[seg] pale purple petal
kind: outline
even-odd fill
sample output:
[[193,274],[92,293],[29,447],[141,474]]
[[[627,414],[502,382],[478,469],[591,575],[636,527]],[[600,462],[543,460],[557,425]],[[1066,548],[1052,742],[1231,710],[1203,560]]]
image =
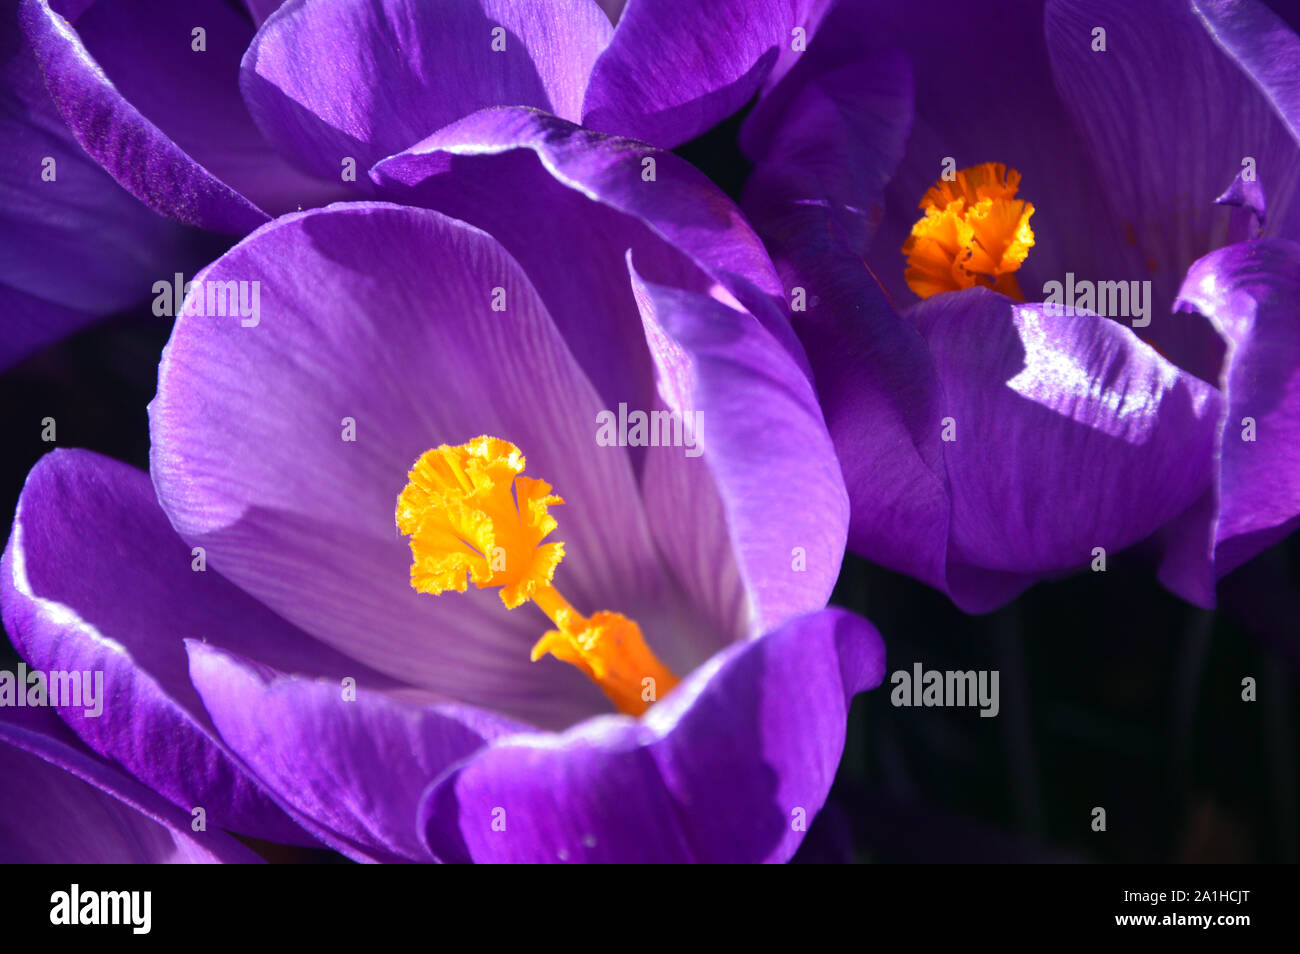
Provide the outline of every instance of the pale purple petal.
[[[695,466],[700,483],[711,477],[723,506],[737,564],[749,599],[748,632],[767,632],[787,620],[825,605],[839,573],[848,525],[848,500],[839,466],[811,382],[773,337],[749,314],[702,295],[645,281],[630,262],[647,341],[656,367],[660,398],[693,425],[702,455],[682,466]],[[674,512],[666,508],[649,512],[655,522],[674,520]]]
[[[570,347],[613,414],[623,405],[635,413],[661,410],[638,309],[622,258],[629,248],[641,274],[657,284],[683,290],[692,302],[689,320],[710,325],[716,315],[737,315],[717,302],[746,300],[760,320],[748,315],[720,323],[755,341],[771,341],[770,364],[804,374],[805,359],[778,307],[779,285],[764,249],[732,204],[678,157],[634,142],[593,134],[556,118],[526,110],[487,110],[442,131],[414,148],[377,166],[373,174],[390,194],[452,214],[489,231],[524,265]],[[652,516],[651,529],[674,574],[713,621],[703,637],[710,652],[748,628],[733,556],[728,551],[728,530],[709,468],[697,465],[679,449],[629,448],[633,461],[642,464],[642,484]],[[823,575],[838,558],[840,544],[823,550],[819,533],[812,552],[813,571],[785,597],[801,612],[824,604]],[[792,550],[811,541],[782,540],[780,579],[791,579]],[[646,158],[656,163],[653,178],[642,177]],[[700,662],[698,649],[681,657],[688,666]],[[808,443],[814,462],[807,472],[817,472],[815,439]],[[680,513],[684,500],[694,510],[689,520]],[[763,552],[750,540],[747,552]],[[738,533],[748,540],[752,525]]]

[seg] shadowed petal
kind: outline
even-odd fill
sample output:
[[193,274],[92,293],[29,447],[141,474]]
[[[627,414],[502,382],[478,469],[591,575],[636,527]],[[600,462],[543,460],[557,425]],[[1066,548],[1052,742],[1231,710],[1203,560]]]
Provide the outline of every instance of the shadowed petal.
[[4,285],[0,285],[0,311],[5,317],[3,342],[0,346],[0,370],[4,370],[65,336],[69,335],[96,320],[96,315],[57,305]]
[[0,789],[0,864],[260,863],[261,859],[220,830],[193,831],[192,816],[93,754],[47,709],[0,709],[0,775],[6,782]]
[[824,238],[811,242],[791,260],[792,284],[805,288],[809,311],[799,316],[797,328],[808,349],[827,426],[839,457],[850,502],[849,548],[891,569],[910,574],[946,592],[950,499],[941,441],[941,420],[946,414],[942,386],[925,338],[893,310],[879,285],[857,255],[824,233]]
[[282,0],[242,0],[243,5],[248,12],[255,25],[259,27],[272,14],[278,9],[281,4]]
[[[239,90],[240,63],[254,35],[253,25],[232,4],[217,0],[189,0],[181,5],[161,0],[101,0],[75,19],[77,34],[121,95],[199,164],[270,215],[346,197],[338,165],[318,180],[292,168],[264,139],[249,114]],[[201,51],[194,30],[203,29]]]
[[[1186,269],[1199,258],[1231,240],[1232,210],[1213,204],[1248,162],[1269,200],[1264,236],[1300,236],[1300,145],[1279,117],[1275,106],[1237,62],[1216,44],[1189,2],[1157,0],[1137,6],[1122,0],[1050,0],[1046,7],[1045,30],[1057,87],[1095,166],[1101,187],[1090,201],[1108,207],[1119,227],[1109,232],[1096,226],[1087,229],[1098,249],[1112,248],[1124,257],[1098,275],[1083,274],[1083,267],[1072,268],[1082,279],[1151,280],[1150,326],[1138,332],[1181,366],[1213,381],[1217,374],[1212,335],[1200,324],[1170,313]],[[1093,51],[1093,30],[1105,29],[1106,52]],[[1020,191],[1039,205],[1027,178]],[[1167,144],[1178,143],[1172,156]]]
[[791,48],[794,27],[806,22],[809,0],[715,0],[709,4],[676,2],[672,0],[628,0],[610,44],[595,63],[581,116],[584,127],[630,137],[669,148],[695,137],[743,106],[763,84],[782,52]]
[[[123,187],[155,211],[186,224],[231,234],[242,234],[267,221],[267,214],[198,160],[124,95],[88,50],[78,32],[45,0],[23,0],[21,20],[57,109],[79,143]],[[184,35],[169,37],[166,43],[188,47],[188,28]],[[134,62],[136,69],[154,63],[152,54]],[[212,9],[235,15],[225,4],[212,3]],[[159,89],[163,73],[152,79],[152,89]],[[88,14],[96,19],[107,11],[91,9]],[[179,10],[178,5],[158,4],[162,10]],[[201,71],[191,71],[197,78],[206,75]]]
[[852,506],[849,546],[884,564],[944,588],[948,503],[939,442],[939,388],[926,344],[913,327],[898,316],[861,258],[882,214],[880,193],[900,158],[911,119],[911,75],[899,54],[875,52],[876,19],[855,3],[838,4],[784,78],[762,97],[742,129],[742,145],[756,164],[744,193],[744,208],[770,248],[790,298],[795,329],[806,349],[826,421],[839,453]]
[[[861,257],[884,214],[881,193],[897,168],[912,121],[912,72],[905,56],[895,50],[881,51],[875,48],[876,22],[852,3],[838,5],[782,81],[761,98],[742,126],[741,145],[756,167],[746,183],[743,207],[781,266],[799,258],[815,259],[816,253],[811,247],[839,240]],[[794,280],[782,270],[788,286]]]
[[[200,262],[215,252],[200,251],[197,234],[157,215],[120,187],[78,144],[55,108],[33,55],[17,25],[17,0],[6,0],[0,6],[0,107],[0,204],[0,308],[5,332],[0,341],[0,370],[100,316],[145,300],[155,279]],[[87,238],[94,237],[93,255]]]
[[327,4],[290,0],[263,24],[243,61],[241,86],[250,111],[269,140],[301,167],[322,176],[338,177],[342,158],[351,156],[361,169],[414,144],[446,124],[487,106],[534,106],[577,121],[591,66],[613,32],[608,18],[592,0],[549,0],[543,3],[508,0],[447,0],[434,4],[410,0],[333,0]]

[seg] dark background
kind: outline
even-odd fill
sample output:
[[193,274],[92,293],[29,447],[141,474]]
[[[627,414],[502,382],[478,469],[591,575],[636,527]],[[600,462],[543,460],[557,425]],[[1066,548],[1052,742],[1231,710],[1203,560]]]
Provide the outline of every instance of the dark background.
[[[1160,588],[1142,548],[1110,556],[1108,570],[1040,584],[1005,609],[981,618],[964,615],[938,592],[849,555],[833,600],[872,619],[887,640],[889,673],[921,661],[926,669],[999,669],[1001,708],[998,718],[980,719],[977,709],[893,708],[889,683],[856,699],[845,754],[828,807],[816,821],[797,860],[922,861],[1287,862],[1297,861],[1297,675],[1300,670],[1300,538],[1299,534],[1234,573],[1220,585],[1220,610],[1199,612]],[[0,375],[0,511],[10,516],[29,468],[53,446],[40,441],[42,417],[57,419],[58,445],[89,448],[147,468],[147,404],[154,394],[158,359],[172,320],[153,317],[145,300],[138,309],[92,327]],[[733,146],[739,118],[678,150],[734,197],[738,195],[748,168]],[[254,845],[273,860],[326,861],[338,856]],[[1258,702],[1242,702],[1241,680],[1248,675],[1257,680]],[[1106,808],[1107,832],[1092,832],[1092,808]],[[0,647],[0,667],[11,668],[18,660],[7,642]]]

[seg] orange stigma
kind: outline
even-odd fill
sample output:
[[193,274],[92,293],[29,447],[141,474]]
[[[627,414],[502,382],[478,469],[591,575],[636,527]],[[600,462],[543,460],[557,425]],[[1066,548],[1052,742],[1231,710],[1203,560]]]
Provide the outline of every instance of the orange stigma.
[[422,454],[408,474],[408,483],[397,499],[396,520],[399,531],[409,537],[412,560],[409,582],[417,592],[437,595],[449,590],[464,592],[471,580],[477,588],[500,587],[502,600],[508,610],[532,600],[558,628],[546,632],[534,646],[530,657],[535,661],[548,654],[577,667],[596,683],[621,712],[637,716],[679,682],[648,648],[637,623],[620,614],[603,610],[584,618],[551,583],[565,552],[563,542],[542,542],[558,525],[548,508],[564,502],[545,481],[522,476],[526,461],[518,447],[504,440],[484,435],[459,446],[441,445]]
[[1035,209],[1030,202],[1015,198],[1021,176],[1001,163],[986,163],[957,171],[953,180],[942,179],[925,193],[918,207],[926,213],[914,225],[901,250],[908,257],[905,278],[912,291],[922,298],[981,285],[1020,301],[1025,301],[1014,273],[1020,268],[1035,240],[1028,222]]

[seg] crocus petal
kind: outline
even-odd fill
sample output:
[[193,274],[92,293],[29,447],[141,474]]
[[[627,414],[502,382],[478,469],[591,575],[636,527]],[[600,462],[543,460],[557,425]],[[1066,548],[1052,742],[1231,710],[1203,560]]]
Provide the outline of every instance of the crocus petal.
[[[475,224],[498,238],[529,273],[583,367],[611,405],[626,395],[627,383],[618,379],[629,367],[646,369],[633,397],[643,400],[651,381],[640,344],[639,323],[625,279],[624,252],[632,247],[640,269],[654,280],[702,291],[716,284],[751,310],[800,362],[807,362],[786,320],[751,298],[781,299],[781,285],[763,245],[734,204],[693,167],[672,154],[633,141],[594,134],[561,119],[526,109],[501,109],[478,112],[376,166],[371,177],[404,201],[424,204]],[[611,368],[609,337],[624,342],[625,358]],[[590,268],[572,268],[574,260],[590,262]],[[610,330],[617,319],[628,334]],[[702,276],[684,267],[683,256]]]
[[[932,297],[907,313],[927,353],[910,357],[916,380],[895,382],[897,391],[852,367],[856,354],[879,361],[878,344],[854,326],[840,332],[843,360],[822,359],[831,374],[818,373],[819,390],[852,501],[849,547],[870,559],[944,589],[967,612],[991,611],[1040,578],[1090,564],[1100,546],[1108,553],[1137,542],[1191,505],[1209,484],[1214,430],[1220,404],[1216,390],[1170,364],[1118,323],[1088,315],[1049,317],[1040,306],[1020,306],[984,288]],[[865,282],[841,284],[849,266],[821,286],[832,294],[861,295],[858,313],[841,304],[842,314],[859,316],[890,335],[882,340],[916,347],[891,324],[888,308]]]
[[623,449],[594,447],[598,399],[523,273],[490,236],[432,211],[358,202],[284,217],[239,244],[196,280],[260,282],[260,321],[181,314],[161,362],[158,396],[150,407],[152,470],[162,504],[185,540],[206,547],[211,565],[306,631],[384,672],[457,700],[500,708],[528,721],[562,725],[607,705],[599,692],[573,667],[528,662],[528,650],[547,624],[532,606],[508,613],[493,589],[431,597],[409,587],[410,550],[394,529],[395,502],[412,464],[424,450],[488,434],[510,440],[526,452],[529,474],[548,480],[569,503],[556,513],[567,552],[557,580],[566,597],[585,612],[611,608],[638,620],[652,642],[684,632],[646,525],[632,469]]
[[[147,296],[152,279],[163,273],[164,261],[158,250],[168,242],[180,240],[184,230],[148,210],[120,187],[80,148],[54,108],[38,66],[17,25],[17,3],[5,0],[0,11],[7,22],[0,38],[0,132],[6,147],[0,155],[0,219],[6,239],[0,254],[0,282],[74,310],[109,312],[131,305]],[[93,232],[99,243],[95,255],[85,254],[86,233]]]
[[219,830],[193,831],[192,816],[93,754],[68,731],[49,710],[0,710],[0,775],[6,782],[0,789],[0,861],[7,864],[260,863],[256,855]]
[[830,234],[861,256],[884,215],[881,194],[901,158],[912,119],[912,76],[906,57],[896,50],[874,50],[875,20],[850,3],[837,5],[785,77],[761,98],[742,126],[741,146],[756,166],[745,186],[744,209],[779,261],[806,252],[807,246]]
[[525,729],[521,724],[474,710],[451,706],[423,707],[361,688],[348,697],[336,682],[292,678],[206,644],[189,642],[190,668],[193,681],[223,738],[265,783],[299,812],[390,859],[433,860],[415,828],[419,798],[430,779],[494,738]]
[[1181,596],[1205,606],[1214,605],[1213,582],[1300,526],[1300,243],[1282,239],[1266,239],[1233,245],[1209,254],[1192,266],[1179,294],[1178,309],[1204,314],[1227,343],[1221,386],[1227,398],[1221,427],[1218,484],[1207,505],[1199,510],[1186,536],[1187,552],[1170,554],[1161,578]]
[[[202,165],[125,96],[92,56],[76,30],[45,0],[22,0],[21,21],[57,109],[79,143],[119,184],[155,211],[186,224],[231,234],[243,234],[268,220],[265,211]],[[188,44],[188,27],[184,35],[168,38],[169,44]],[[140,55],[140,62],[153,64],[153,52]],[[180,10],[173,4],[159,4],[161,10]],[[203,70],[189,70],[192,76],[206,75]]]
[[1267,97],[1295,140],[1300,146],[1300,38],[1284,21],[1258,0],[1194,0],[1193,9],[1209,29],[1211,38],[1234,60]]
[[[182,5],[159,0],[120,0],[111,4],[97,3],[76,18],[77,34],[121,95],[199,164],[270,215],[347,196],[337,166],[322,180],[302,175],[282,159],[259,133],[239,93],[240,62],[254,34],[250,20],[223,0],[194,0]],[[203,51],[194,50],[193,30],[203,28]]]
[[793,29],[805,21],[809,0],[720,0],[707,4],[676,2],[672,0],[628,0],[609,46],[595,63],[582,112],[582,124],[596,130],[634,138],[669,148],[700,134],[744,105],[764,82],[781,52],[793,45]]
[[[1210,485],[1215,427],[1222,407],[1217,390],[1175,367],[1117,322],[1089,315],[1048,315],[1042,305],[1019,306],[985,288],[934,296],[913,307],[908,316],[928,341],[944,397],[944,464],[951,493],[949,571],[954,600],[968,611],[984,611],[1000,603],[983,592],[974,569],[1001,574],[1045,575],[1087,565],[1102,547],[1108,554],[1141,540],[1192,504]],[[954,574],[954,567],[965,567],[964,578]]]
[[261,27],[244,60],[241,86],[250,111],[268,139],[303,168],[328,177],[337,177],[343,157],[352,157],[361,169],[410,146],[441,127],[483,107],[501,105],[534,106],[577,121],[591,66],[613,32],[608,18],[592,0],[549,0],[543,3],[508,0],[449,0],[435,4],[411,0],[335,0],[326,4],[289,0]]
[[870,623],[839,610],[828,610],[792,621],[764,637],[733,646],[693,674],[638,721],[625,717],[603,717],[582,723],[563,735],[531,734],[496,741],[431,784],[421,814],[430,850],[444,860],[510,862],[783,862],[794,854],[805,826],[823,805],[842,752],[848,703],[856,692],[880,684],[885,666],[883,643]]
[[[663,557],[665,567],[674,577],[692,607],[707,623],[688,645],[682,645],[676,657],[661,656],[674,672],[687,672],[732,642],[752,634],[756,609],[737,565],[737,552],[717,482],[702,458],[690,456],[682,446],[647,447],[640,485],[653,539]],[[659,397],[650,413],[670,413],[671,406]],[[695,446],[703,449],[702,435],[690,434]]]
[[[1111,273],[1078,277],[1152,281],[1149,327],[1139,332],[1177,362],[1212,381],[1216,369],[1205,349],[1211,339],[1199,324],[1171,315],[1171,305],[1184,273],[1191,263],[1229,240],[1230,211],[1212,203],[1248,162],[1262,183],[1270,201],[1264,235],[1300,235],[1300,147],[1269,101],[1238,63],[1216,45],[1188,2],[1157,0],[1137,7],[1123,0],[1050,0],[1046,7],[1045,30],[1057,87],[1096,167],[1101,187],[1091,201],[1108,206],[1119,231],[1088,230],[1099,248],[1112,247],[1124,255]],[[1105,29],[1106,51],[1094,52],[1093,30]],[[1178,144],[1171,158],[1169,143]],[[1157,33],[1160,43],[1148,42]]]
[[57,450],[36,464],[21,494],[0,577],[4,625],[27,662],[37,669],[102,674],[102,691],[95,703],[59,707],[63,718],[91,748],[114,760],[184,810],[203,806],[212,825],[271,840],[303,842],[306,837],[265,795],[218,740],[189,679],[182,638],[207,639],[295,672],[351,674],[366,682],[373,674],[310,640],[239,591],[212,569],[195,573],[192,550],[174,534],[156,500],[146,473],[87,451]]
[[[783,81],[792,69],[802,60],[811,39],[819,33],[830,12],[852,5],[841,0],[806,0],[796,7],[797,23],[792,27],[790,41],[779,45],[777,59],[760,90],[760,102],[769,95],[774,87]],[[851,23],[859,22],[854,18],[845,18]],[[796,34],[795,29],[803,30],[802,34]]]
[[[0,155],[0,229],[7,236],[0,250],[0,284],[6,330],[0,348],[0,369],[100,316],[144,300],[155,278],[200,262],[194,233],[155,214],[118,186],[77,143],[54,107],[38,66],[17,25],[17,0],[5,0],[0,6],[5,28],[0,34],[0,140],[6,144]],[[96,255],[85,254],[86,235],[97,236]]]
[[[812,384],[786,352],[752,316],[706,296],[645,281],[632,264],[633,280],[650,350],[656,366],[661,399],[686,420],[701,424],[696,437],[704,452],[696,461],[707,466],[725,510],[733,551],[751,604],[750,633],[765,633],[788,619],[824,605],[838,576],[848,526],[848,500],[840,470]],[[671,511],[649,510],[654,522],[673,520]],[[689,497],[676,506],[690,506]]]

